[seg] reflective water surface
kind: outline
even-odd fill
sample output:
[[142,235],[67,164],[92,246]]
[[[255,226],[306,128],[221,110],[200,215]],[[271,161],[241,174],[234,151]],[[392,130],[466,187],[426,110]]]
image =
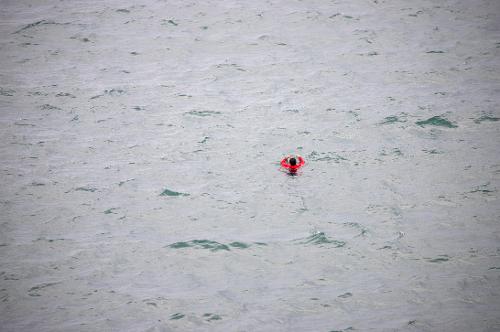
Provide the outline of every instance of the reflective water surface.
[[[498,189],[500,181],[499,2],[486,0],[478,1],[374,1],[57,1],[2,1],[0,32],[0,327],[6,331],[500,331],[500,242]],[[303,155],[307,164],[293,177],[280,169],[280,159],[291,153]]]

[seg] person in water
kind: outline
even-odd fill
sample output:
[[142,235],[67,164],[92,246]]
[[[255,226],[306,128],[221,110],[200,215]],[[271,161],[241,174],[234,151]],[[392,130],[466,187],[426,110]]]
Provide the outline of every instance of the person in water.
[[297,155],[297,156],[290,155],[286,157],[281,161],[281,166],[286,169],[291,173],[296,173],[298,169],[299,169],[305,164],[305,160],[301,156]]

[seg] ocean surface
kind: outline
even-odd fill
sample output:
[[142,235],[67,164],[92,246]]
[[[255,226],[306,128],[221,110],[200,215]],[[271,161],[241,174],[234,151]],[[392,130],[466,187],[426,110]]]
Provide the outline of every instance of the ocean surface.
[[[116,1],[0,0],[0,331],[274,331],[500,331],[500,2],[496,0],[394,0]],[[291,153],[303,155],[307,163],[294,177],[279,169],[280,158]]]

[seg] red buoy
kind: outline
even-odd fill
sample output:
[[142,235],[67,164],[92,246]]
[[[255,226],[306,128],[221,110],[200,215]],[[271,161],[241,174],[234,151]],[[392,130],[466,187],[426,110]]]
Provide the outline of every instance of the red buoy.
[[286,169],[287,169],[292,173],[296,172],[299,169],[305,164],[305,160],[300,156],[286,156],[281,162],[281,166]]

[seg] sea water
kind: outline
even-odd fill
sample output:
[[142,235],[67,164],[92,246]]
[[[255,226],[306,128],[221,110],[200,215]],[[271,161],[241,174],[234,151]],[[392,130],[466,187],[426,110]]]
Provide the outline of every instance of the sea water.
[[[499,152],[499,4],[495,1],[383,1],[44,1],[2,1],[0,7],[0,168],[0,331],[500,331]],[[279,169],[279,160],[289,153],[301,154],[307,163],[294,177]]]

